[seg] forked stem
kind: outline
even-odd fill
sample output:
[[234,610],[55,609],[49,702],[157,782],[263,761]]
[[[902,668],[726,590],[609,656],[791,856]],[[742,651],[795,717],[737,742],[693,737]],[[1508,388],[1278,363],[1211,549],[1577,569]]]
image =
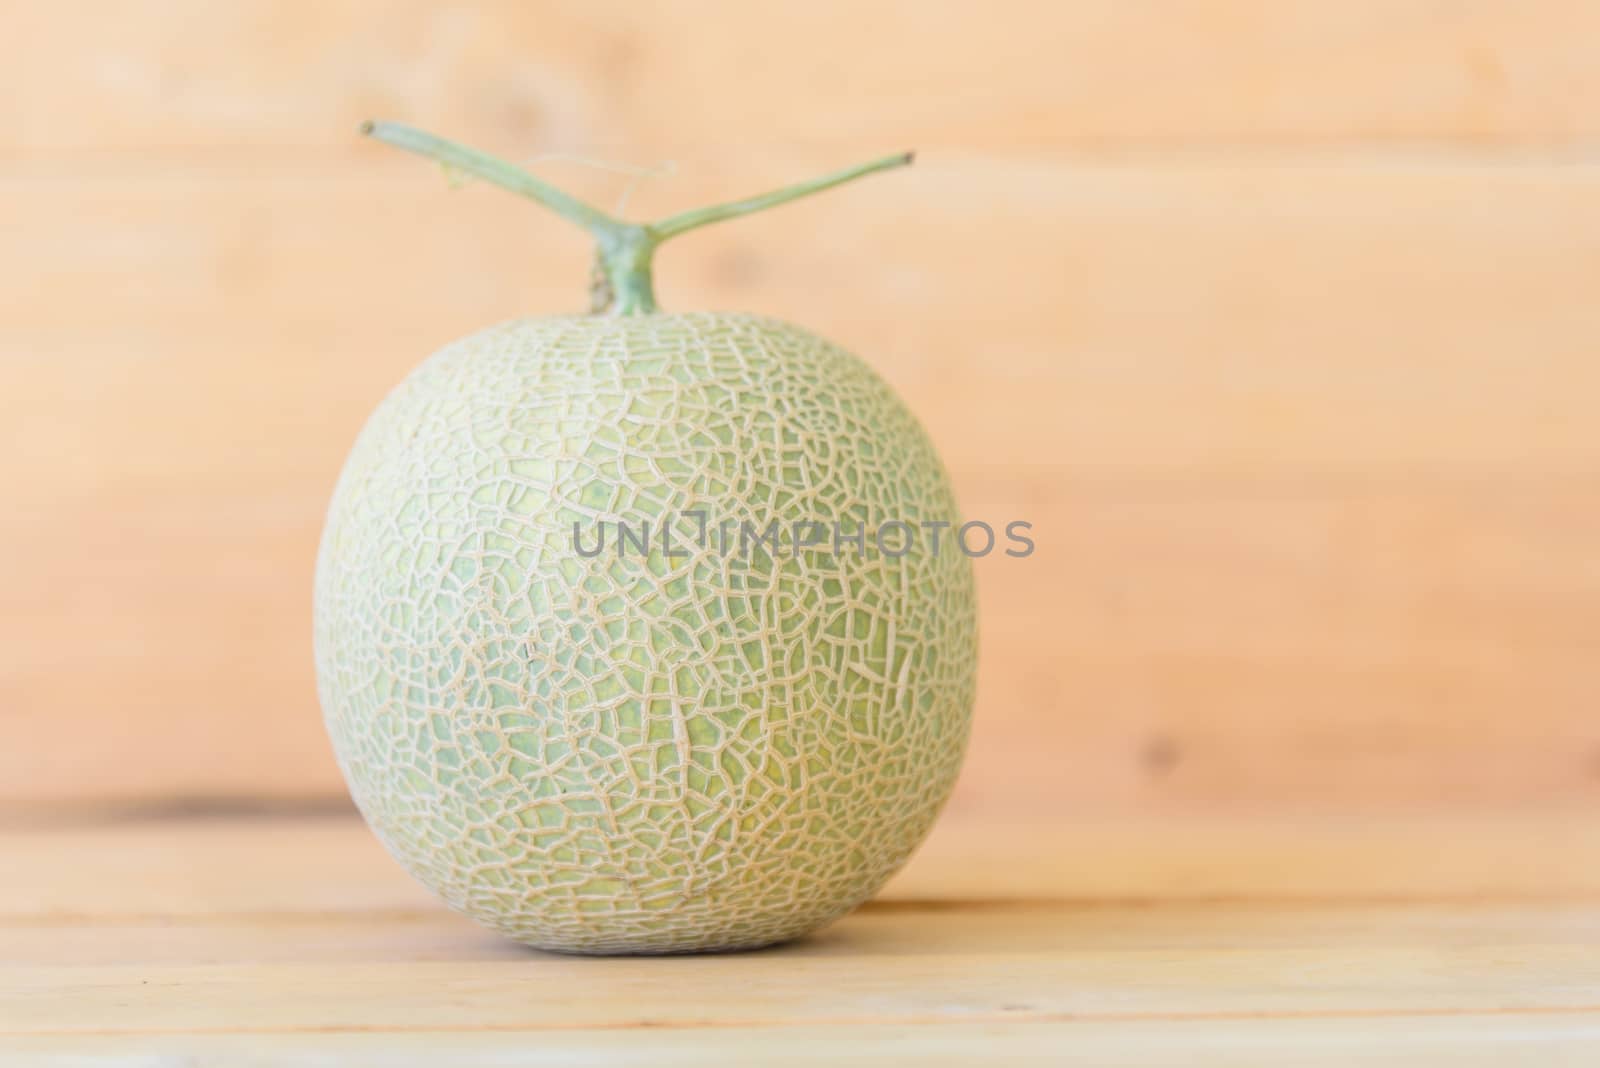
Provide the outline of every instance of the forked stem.
[[757,196],[677,214],[654,223],[640,224],[619,220],[502,159],[402,124],[370,121],[361,125],[361,132],[380,141],[435,160],[441,164],[475,176],[533,200],[589,231],[596,241],[597,280],[593,311],[622,315],[656,312],[652,271],[653,254],[661,242],[699,227],[761,211],[825,190],[869,174],[910,164],[915,156],[909,152],[872,161]]
[[873,173],[911,164],[916,156],[913,152],[906,152],[851,167],[814,179],[755,196],[714,206],[687,211],[648,225],[647,229],[660,241],[702,226],[761,211],[823,191]]

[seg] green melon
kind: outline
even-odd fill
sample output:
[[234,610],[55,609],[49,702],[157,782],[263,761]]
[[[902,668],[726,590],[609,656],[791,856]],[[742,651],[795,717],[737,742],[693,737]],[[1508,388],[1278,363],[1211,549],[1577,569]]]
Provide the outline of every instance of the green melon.
[[331,503],[314,583],[316,660],[326,723],[355,801],[389,851],[451,906],[515,939],[541,948],[592,953],[704,951],[762,946],[812,931],[875,893],[925,836],[956,778],[969,729],[977,652],[972,567],[949,533],[935,552],[930,533],[959,521],[948,479],[929,440],[894,393],[859,359],[798,327],[750,315],[655,311],[648,255],[664,237],[891,165],[888,160],[781,193],[644,226],[618,223],[494,159],[400,126],[371,132],[534,196],[598,233],[604,314],[509,321],[450,344],[418,368],[377,408],[349,456]]

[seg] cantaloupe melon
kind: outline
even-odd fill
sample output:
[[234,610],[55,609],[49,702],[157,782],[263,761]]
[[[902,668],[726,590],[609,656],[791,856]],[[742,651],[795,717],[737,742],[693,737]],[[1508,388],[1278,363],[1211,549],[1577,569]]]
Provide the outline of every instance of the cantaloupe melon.
[[[946,474],[928,438],[889,388],[859,359],[800,328],[752,315],[655,311],[648,255],[664,237],[891,165],[888,160],[787,191],[646,226],[617,222],[495,159],[401,126],[379,125],[370,132],[528,194],[597,232],[605,309],[594,315],[511,320],[445,346],[386,398],[358,437],[331,503],[315,579],[315,653],[326,723],[355,801],[388,850],[450,905],[510,937],[541,948],[593,953],[719,950],[765,945],[810,932],[873,894],[923,839],[955,781],[968,734],[977,654],[972,564],[948,539],[934,552],[925,534],[960,522]],[[905,523],[880,544],[880,526]]]

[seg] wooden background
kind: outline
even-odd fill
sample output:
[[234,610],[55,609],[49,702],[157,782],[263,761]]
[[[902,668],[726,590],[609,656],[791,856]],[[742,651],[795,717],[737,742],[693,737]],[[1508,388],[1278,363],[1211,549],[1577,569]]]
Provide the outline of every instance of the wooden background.
[[913,146],[917,167],[674,243],[657,266],[664,307],[745,308],[796,320],[862,353],[896,385],[942,445],[970,516],[1035,523],[1036,556],[981,564],[984,641],[979,717],[957,806],[987,814],[1202,804],[1406,807],[1600,801],[1600,6],[1583,0],[1077,0],[1071,3],[417,3],[371,0],[49,4],[4,0],[0,27],[0,809],[29,819],[79,807],[343,804],[313,691],[309,583],[322,513],[345,451],[381,394],[439,344],[498,319],[582,308],[589,252],[582,234],[495,189],[449,189],[436,170],[355,136],[367,116],[406,120],[522,160],[595,201],[614,206],[629,180],[560,159],[563,154],[676,169],[634,186],[629,213],[646,218]]

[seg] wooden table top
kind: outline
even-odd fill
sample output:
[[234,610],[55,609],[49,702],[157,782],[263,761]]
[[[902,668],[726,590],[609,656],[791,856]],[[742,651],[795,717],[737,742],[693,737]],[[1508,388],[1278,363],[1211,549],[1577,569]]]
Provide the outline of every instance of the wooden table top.
[[745,955],[640,959],[562,957],[519,948],[445,910],[386,857],[359,820],[344,816],[147,819],[0,830],[0,1054],[16,1063],[190,1063],[568,1064],[572,1063],[807,1064],[833,1059],[964,1065],[989,1056],[1009,1062],[1101,1065],[1600,1064],[1600,817],[1566,810],[1512,813],[1308,816],[1196,813],[1021,821],[953,814],[880,898],[818,935],[786,947]]

